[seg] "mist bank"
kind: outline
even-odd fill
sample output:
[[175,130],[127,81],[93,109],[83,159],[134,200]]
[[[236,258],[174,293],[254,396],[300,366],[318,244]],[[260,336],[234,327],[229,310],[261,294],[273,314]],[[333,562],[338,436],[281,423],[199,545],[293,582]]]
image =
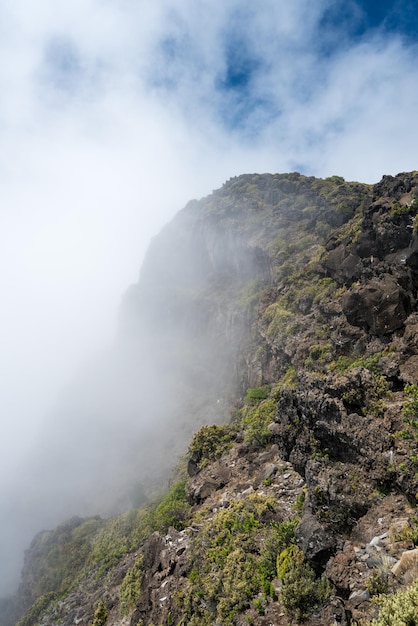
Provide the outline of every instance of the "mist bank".
[[37,532],[53,527],[74,515],[87,516],[94,515],[109,516],[142,504],[165,486],[172,470],[185,450],[192,434],[201,424],[226,421],[229,415],[228,408],[244,384],[236,365],[236,355],[244,335],[246,320],[242,310],[231,297],[230,288],[239,292],[242,286],[265,271],[249,248],[246,238],[227,232],[207,220],[205,202],[193,201],[151,242],[137,283],[128,289],[122,300],[118,324],[112,346],[89,361],[60,394],[40,428],[32,437],[32,443],[23,461],[2,486],[0,585],[0,596],[14,591],[18,583],[24,552]]
[[284,175],[245,175],[232,179],[205,199],[190,202],[151,243],[136,284],[130,287],[123,298],[114,345],[83,370],[57,401],[25,462],[10,482],[2,521],[3,593],[17,583],[23,552],[36,532],[53,526],[74,515],[110,515],[140,505],[165,486],[173,468],[199,425],[228,420],[230,406],[246,389],[283,374],[289,360],[289,355],[276,353],[275,343],[267,342],[267,352],[255,350],[256,332],[267,333],[266,329],[254,329],[260,290],[274,290],[273,275],[291,269],[292,248],[286,238],[296,241],[302,228],[311,234],[299,244],[314,249],[331,228],[341,226],[371,197],[369,185],[349,183],[340,178],[324,180],[294,174]]

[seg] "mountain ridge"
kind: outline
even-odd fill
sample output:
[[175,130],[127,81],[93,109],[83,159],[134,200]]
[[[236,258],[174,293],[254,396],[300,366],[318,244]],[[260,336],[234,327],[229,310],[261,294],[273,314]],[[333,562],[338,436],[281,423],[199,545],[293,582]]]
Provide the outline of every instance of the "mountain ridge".
[[[358,623],[376,618],[378,611],[371,598],[381,592],[408,590],[415,571],[417,473],[416,426],[418,410],[418,317],[416,311],[418,283],[418,172],[386,176],[374,186],[347,182],[338,175],[324,180],[295,174],[252,174],[234,178],[205,199],[190,202],[152,242],[138,281],[127,293],[121,310],[120,339],[133,356],[156,351],[150,362],[157,381],[152,393],[179,387],[174,416],[185,415],[177,425],[162,418],[161,425],[149,439],[163,451],[170,449],[170,428],[179,428],[187,439],[197,429],[168,493],[155,503],[109,520],[77,518],[51,533],[40,533],[28,551],[20,591],[20,626],[79,623],[83,625],[222,624]],[[174,463],[176,446],[165,461],[165,473]],[[80,549],[75,562],[67,556]],[[224,422],[229,405],[230,421]]]

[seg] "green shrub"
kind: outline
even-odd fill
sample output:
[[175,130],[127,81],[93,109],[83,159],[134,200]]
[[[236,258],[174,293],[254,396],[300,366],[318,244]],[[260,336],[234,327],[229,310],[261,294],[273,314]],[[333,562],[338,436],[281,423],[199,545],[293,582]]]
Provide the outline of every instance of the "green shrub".
[[374,596],[387,593],[389,587],[388,580],[388,576],[386,572],[379,570],[374,570],[369,576],[366,582],[366,586],[371,596]]
[[418,544],[418,518],[413,516],[410,520],[410,528],[407,530],[406,535],[406,539],[411,540],[414,544],[416,547]]
[[310,565],[306,561],[303,552],[295,545],[291,545],[281,552],[277,559],[277,574],[282,582],[280,593],[280,599],[288,616],[295,616],[297,620],[304,620],[319,606],[325,602],[329,597],[331,588],[329,581],[323,576],[317,579],[313,570]]
[[414,422],[418,417],[418,385],[406,384],[404,390],[406,398],[403,404],[402,412],[404,416],[408,422],[415,426]]
[[266,445],[271,439],[271,434],[268,428],[269,424],[273,421],[276,411],[277,406],[275,401],[271,399],[261,401],[257,406],[245,409],[244,411],[243,423],[245,434],[245,440],[256,444],[260,446]]
[[274,387],[271,394],[273,398],[278,401],[280,396],[280,393],[283,388],[288,388],[297,389],[297,374],[296,369],[292,366],[288,366],[284,374],[280,380]]
[[288,365],[290,366],[287,368],[283,378],[281,378],[280,383],[283,387],[290,387],[294,389],[297,387],[297,380],[298,378],[297,373],[295,369],[292,365]]
[[399,202],[395,201],[391,208],[391,216],[414,215],[418,210],[418,202],[417,198],[413,198],[409,203],[401,205]]
[[415,581],[410,587],[403,591],[399,591],[396,594],[384,595],[379,596],[376,601],[380,607],[378,617],[371,622],[369,626],[417,626],[418,622],[418,581]]
[[320,364],[324,364],[330,360],[331,344],[327,343],[325,344],[317,344],[310,346],[309,351],[309,359],[314,362],[319,362]]
[[412,541],[416,547],[418,544],[418,517],[413,516],[409,520],[409,524],[404,527],[394,538],[397,541]]
[[372,378],[371,383],[363,386],[355,386],[350,388],[343,392],[342,397],[344,402],[363,414],[371,414],[376,416],[380,416],[384,413],[386,406],[386,399],[389,394],[389,387],[386,377],[372,370]]
[[218,598],[217,612],[221,619],[225,620],[233,618],[234,614],[243,611],[245,607],[249,605],[249,600],[257,594],[260,588],[257,569],[257,560],[255,555],[246,553],[242,547],[238,547],[228,555],[221,573],[220,580],[222,592]]
[[266,596],[272,596],[274,592],[271,585],[271,581],[276,577],[277,571],[277,555],[290,546],[295,543],[295,528],[299,522],[299,518],[294,517],[279,523],[272,523],[264,538],[260,552],[260,560],[258,565],[259,569],[261,586],[263,591]]
[[108,614],[108,610],[105,605],[103,601],[100,601],[97,608],[94,616],[94,620],[92,626],[104,626],[106,622]]
[[407,214],[410,212],[408,205],[402,205],[398,202],[396,201],[392,204],[391,209],[391,215],[394,216],[398,216],[402,215]]
[[304,489],[299,496],[297,496],[296,500],[293,506],[293,510],[297,515],[301,515],[305,501],[306,497],[306,490]]
[[215,425],[205,425],[194,435],[189,447],[189,453],[197,458],[199,467],[203,467],[211,460],[219,457],[231,447],[232,443],[232,431],[229,425]]
[[144,515],[144,511],[131,511],[117,517],[107,520],[106,525],[98,532],[93,541],[92,548],[89,558],[90,565],[99,565],[98,576],[102,575],[106,571],[111,567],[117,563],[120,558],[128,552],[136,548],[141,539],[146,535],[146,526],[143,522]]
[[280,552],[280,553],[277,557],[277,575],[279,579],[283,581],[288,573],[292,568],[297,561],[304,562],[304,555],[300,548],[295,544],[291,544]]
[[263,615],[265,614],[265,610],[264,606],[263,601],[261,598],[257,598],[253,600],[253,605],[259,615]]
[[345,182],[345,179],[342,177],[337,175],[333,175],[326,178],[325,177],[325,181],[329,181],[335,183],[340,184]]
[[260,387],[248,388],[246,393],[245,400],[246,404],[255,404],[264,399],[268,397],[270,391],[270,387],[264,386],[265,387]]
[[180,480],[173,484],[169,491],[163,496],[159,502],[150,509],[149,518],[148,522],[152,531],[166,532],[170,526],[178,530],[184,529],[186,519],[190,510],[190,506],[186,499],[186,480]]
[[134,607],[139,598],[143,572],[143,555],[137,558],[134,564],[127,572],[121,584],[119,593],[120,603],[120,611],[122,616],[127,615],[130,610]]
[[373,384],[367,391],[367,407],[364,409],[377,416],[381,416],[383,414],[386,407],[385,399],[389,394],[389,386],[386,378],[381,374],[374,372],[373,375]]
[[356,215],[342,226],[337,232],[335,243],[338,244],[344,241],[349,249],[355,244],[357,243],[360,237],[362,224],[362,213]]

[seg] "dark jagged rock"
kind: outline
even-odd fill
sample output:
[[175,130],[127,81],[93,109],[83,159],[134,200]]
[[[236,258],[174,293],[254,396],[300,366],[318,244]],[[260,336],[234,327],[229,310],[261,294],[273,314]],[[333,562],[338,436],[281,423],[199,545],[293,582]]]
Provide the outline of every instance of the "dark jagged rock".
[[384,275],[381,279],[375,278],[363,285],[352,287],[343,299],[342,303],[343,311],[349,323],[377,335],[387,335],[403,327],[405,321],[412,310],[411,300],[406,291],[389,275]]
[[309,560],[315,564],[321,570],[336,551],[337,547],[337,539],[334,533],[330,532],[326,525],[321,523],[315,515],[306,508],[303,514],[301,521],[296,529],[296,537],[299,545]]

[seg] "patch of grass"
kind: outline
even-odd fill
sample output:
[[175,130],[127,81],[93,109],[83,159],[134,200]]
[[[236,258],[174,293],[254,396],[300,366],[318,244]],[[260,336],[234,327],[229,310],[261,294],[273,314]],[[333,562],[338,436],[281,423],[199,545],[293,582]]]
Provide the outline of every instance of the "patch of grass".
[[279,335],[283,335],[287,334],[287,327],[295,315],[290,311],[286,310],[280,303],[276,302],[268,306],[263,315],[263,322],[268,325],[266,333],[269,338],[273,338]]
[[266,399],[268,397],[270,390],[270,386],[263,386],[261,387],[248,388],[246,394],[244,401],[248,404],[256,404],[258,401]]
[[359,367],[363,367],[372,372],[381,373],[379,365],[380,358],[393,354],[394,350],[392,349],[388,349],[376,353],[370,356],[359,357],[345,356],[341,356],[330,365],[330,370],[345,373],[352,369]]

